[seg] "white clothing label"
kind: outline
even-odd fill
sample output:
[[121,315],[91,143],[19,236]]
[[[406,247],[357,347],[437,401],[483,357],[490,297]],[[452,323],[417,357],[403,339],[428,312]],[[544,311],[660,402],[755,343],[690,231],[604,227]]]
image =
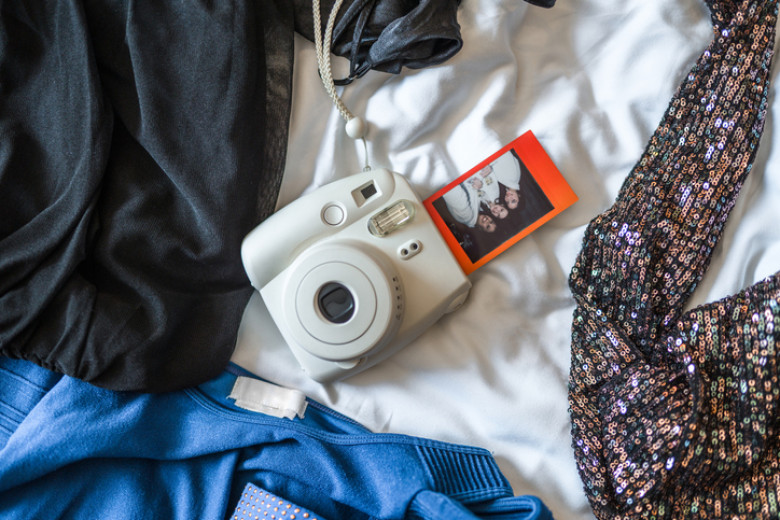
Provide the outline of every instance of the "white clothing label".
[[239,376],[236,381],[228,397],[235,400],[236,406],[251,411],[263,413],[277,417],[291,419],[295,417],[303,418],[307,405],[305,395],[300,391],[281,387],[267,382],[252,378]]

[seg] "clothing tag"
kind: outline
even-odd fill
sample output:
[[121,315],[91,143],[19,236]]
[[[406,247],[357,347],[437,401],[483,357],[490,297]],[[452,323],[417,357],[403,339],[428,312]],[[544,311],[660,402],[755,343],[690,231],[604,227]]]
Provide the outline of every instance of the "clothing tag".
[[486,263],[574,203],[578,198],[542,147],[532,132],[528,131],[425,200],[424,205],[465,273],[469,274]]
[[277,417],[291,419],[295,417],[303,418],[307,405],[305,395],[299,391],[282,387],[253,378],[238,376],[228,398],[234,399],[236,406],[251,411],[263,413]]

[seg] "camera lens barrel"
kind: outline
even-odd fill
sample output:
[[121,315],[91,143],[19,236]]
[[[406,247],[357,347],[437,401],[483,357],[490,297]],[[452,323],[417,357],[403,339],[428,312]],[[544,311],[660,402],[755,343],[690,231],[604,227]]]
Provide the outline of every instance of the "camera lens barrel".
[[317,301],[319,309],[325,319],[332,323],[337,324],[345,323],[351,319],[355,311],[355,302],[351,291],[343,285],[337,282],[329,282],[321,288],[317,297]]
[[266,286],[261,293],[274,292],[282,305],[283,324],[292,339],[291,344],[322,360],[337,362],[354,360],[382,346],[395,336],[403,316],[403,287],[393,265],[382,252],[364,243],[350,240],[333,240],[311,247],[296,258],[284,275]]

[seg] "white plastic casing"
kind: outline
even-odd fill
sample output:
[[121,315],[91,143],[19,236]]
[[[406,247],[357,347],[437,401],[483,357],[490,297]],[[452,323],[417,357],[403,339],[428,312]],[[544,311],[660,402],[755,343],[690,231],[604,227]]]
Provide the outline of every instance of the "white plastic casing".
[[[402,175],[383,169],[356,174],[324,186],[282,208],[247,235],[242,246],[242,259],[251,283],[260,293],[274,321],[302,367],[313,379],[324,382],[342,379],[378,363],[409,343],[445,314],[460,306],[472,287],[416,195]],[[337,282],[349,289],[355,300],[354,315],[344,323],[332,323],[324,317],[317,304],[317,292],[327,282]],[[399,200],[406,200],[414,206],[414,216],[409,223],[383,238],[370,233],[368,223],[371,217]]]

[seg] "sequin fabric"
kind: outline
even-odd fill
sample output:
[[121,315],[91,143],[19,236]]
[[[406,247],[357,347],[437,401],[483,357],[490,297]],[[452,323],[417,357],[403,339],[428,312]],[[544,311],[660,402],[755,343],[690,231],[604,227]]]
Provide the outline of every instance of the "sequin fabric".
[[764,126],[778,1],[709,1],[714,38],[682,82],[643,155],[625,181],[613,206],[588,224],[581,252],[569,278],[577,306],[573,318],[569,397],[574,453],[594,513],[600,519],[741,519],[780,518],[780,381],[776,327],[780,328],[780,272],[737,295],[687,311],[683,307],[706,269],[743,181],[750,171]]

